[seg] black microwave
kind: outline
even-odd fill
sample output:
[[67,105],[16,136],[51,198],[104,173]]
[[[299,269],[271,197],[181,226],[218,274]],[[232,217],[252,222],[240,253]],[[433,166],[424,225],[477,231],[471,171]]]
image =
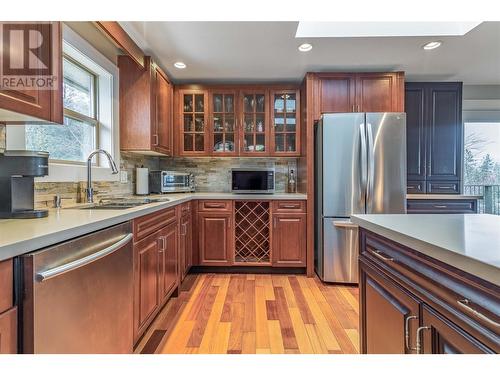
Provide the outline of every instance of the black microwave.
[[274,193],[275,189],[275,170],[270,168],[236,168],[231,170],[231,191],[234,193],[251,193],[255,194],[259,193],[270,194]]

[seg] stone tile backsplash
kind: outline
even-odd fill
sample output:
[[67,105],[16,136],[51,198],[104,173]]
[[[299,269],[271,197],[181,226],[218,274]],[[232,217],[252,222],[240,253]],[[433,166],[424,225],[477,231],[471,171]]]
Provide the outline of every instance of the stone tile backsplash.
[[[135,168],[143,166],[153,170],[162,169],[166,170],[185,171],[195,174],[196,190],[202,192],[230,192],[230,168],[242,167],[246,168],[257,167],[274,167],[276,171],[276,192],[286,192],[287,184],[288,168],[296,170],[297,161],[293,158],[162,158],[122,152],[121,154],[120,169],[128,172],[128,183],[122,183],[118,181],[96,181],[92,184],[97,191],[96,200],[112,196],[132,195],[135,191]],[[62,205],[66,206],[83,201],[86,181],[78,182],[35,182],[35,205],[39,208],[51,207],[54,195],[59,194],[63,198]]]
[[277,192],[286,192],[287,188],[287,180],[289,167],[296,172],[297,162],[295,158],[174,158],[172,159],[160,158],[160,170],[170,170],[188,172],[193,173],[195,180],[196,191],[205,192],[230,192],[230,172],[232,168],[275,168],[275,188]]

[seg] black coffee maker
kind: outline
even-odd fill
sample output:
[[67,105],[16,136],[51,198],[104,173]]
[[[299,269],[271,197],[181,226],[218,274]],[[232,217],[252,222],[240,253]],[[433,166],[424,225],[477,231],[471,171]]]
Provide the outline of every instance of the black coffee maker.
[[8,150],[1,154],[0,152],[0,218],[36,218],[45,217],[49,214],[47,210],[34,210],[34,178],[48,175],[48,165],[49,153],[40,151]]

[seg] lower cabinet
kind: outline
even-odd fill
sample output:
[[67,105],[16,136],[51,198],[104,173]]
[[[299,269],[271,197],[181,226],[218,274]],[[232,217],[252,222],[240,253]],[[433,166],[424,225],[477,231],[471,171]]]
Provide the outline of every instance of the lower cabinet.
[[193,264],[193,256],[192,252],[193,246],[192,241],[193,235],[192,218],[191,213],[182,216],[180,220],[179,233],[179,274],[180,282],[182,282]]
[[228,266],[232,265],[234,256],[234,249],[233,240],[234,236],[232,228],[232,212],[199,212],[198,217],[198,231],[199,241],[200,265],[209,266]]
[[306,267],[306,214],[302,213],[280,213],[273,215],[273,222],[272,239],[273,243],[272,250],[272,265],[278,267]]
[[419,314],[419,301],[399,287],[382,276],[377,274],[368,267],[362,265],[361,282],[364,286],[364,291],[362,313],[365,318],[364,323],[365,341],[363,347],[363,352],[369,354],[411,354],[415,345],[415,337],[410,337],[410,332],[415,332],[418,326]]
[[477,354],[492,353],[492,351],[477,340],[441,315],[425,305],[422,307],[422,326],[421,331],[423,348],[422,353],[427,354]]
[[135,283],[134,310],[134,339],[137,340],[151,320],[154,318],[154,314],[159,307],[160,287],[160,241],[156,232],[134,245],[134,277]]
[[0,354],[17,354],[17,308],[15,307],[0,314]]
[[[178,284],[178,223],[174,209],[167,209],[162,211],[135,219],[134,225],[135,231],[134,236],[141,239],[134,243],[134,342],[137,342],[176,288]],[[141,233],[154,225],[158,229],[144,238]],[[160,226],[155,218],[166,218]]]
[[500,290],[497,286],[467,275],[462,272],[452,270],[438,262],[419,257],[415,251],[365,230],[360,229],[360,349],[363,354],[393,354],[496,353],[500,352],[500,332],[498,320],[500,309]]
[[450,199],[446,200],[440,199],[441,200],[417,199],[407,199],[407,214],[427,213],[438,214],[436,213],[451,214],[455,213],[458,214],[467,214],[478,213],[478,203],[477,199]]
[[158,232],[160,243],[160,250],[159,248],[160,258],[159,260],[160,266],[159,276],[160,280],[160,302],[166,302],[176,287],[178,282],[178,226],[177,222],[173,222]]

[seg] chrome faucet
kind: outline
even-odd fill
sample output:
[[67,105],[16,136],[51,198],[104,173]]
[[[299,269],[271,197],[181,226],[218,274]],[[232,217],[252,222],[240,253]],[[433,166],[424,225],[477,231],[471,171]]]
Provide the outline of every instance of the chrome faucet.
[[110,166],[112,170],[112,174],[116,174],[119,172],[115,162],[110,154],[106,151],[102,149],[98,149],[90,153],[87,160],[87,178],[86,199],[87,203],[93,203],[93,197],[94,191],[92,187],[91,172],[92,163],[92,159],[95,155],[100,153],[104,154],[107,158]]

